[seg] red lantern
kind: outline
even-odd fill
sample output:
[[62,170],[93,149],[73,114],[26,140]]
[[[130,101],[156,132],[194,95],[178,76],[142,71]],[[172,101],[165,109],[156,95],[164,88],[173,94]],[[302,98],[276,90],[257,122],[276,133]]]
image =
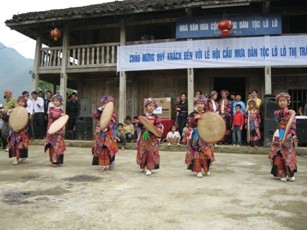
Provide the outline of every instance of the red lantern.
[[51,37],[55,40],[53,41],[58,41],[58,38],[59,40],[62,36],[62,34],[60,30],[56,28],[53,29],[53,31],[52,29],[50,33]]
[[233,27],[233,23],[229,20],[226,19],[221,21],[218,24],[218,29],[222,31],[222,36],[229,36],[230,32]]

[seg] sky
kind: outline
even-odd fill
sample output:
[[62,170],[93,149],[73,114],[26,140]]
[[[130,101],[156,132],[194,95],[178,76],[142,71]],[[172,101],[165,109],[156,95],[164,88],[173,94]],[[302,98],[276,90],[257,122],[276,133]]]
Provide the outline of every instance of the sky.
[[[3,3],[0,9],[0,43],[4,44],[6,47],[10,47],[15,49],[22,55],[27,58],[35,59],[34,58],[35,44],[35,40],[25,36],[20,33],[10,29],[10,28],[5,25],[5,20],[12,19],[13,15],[18,14],[30,12],[51,10],[54,9],[59,9],[72,7],[76,7],[95,4],[114,1],[115,0],[48,0],[28,0],[24,1],[20,0],[10,0],[5,2],[5,6]],[[0,52],[4,48],[0,47]]]

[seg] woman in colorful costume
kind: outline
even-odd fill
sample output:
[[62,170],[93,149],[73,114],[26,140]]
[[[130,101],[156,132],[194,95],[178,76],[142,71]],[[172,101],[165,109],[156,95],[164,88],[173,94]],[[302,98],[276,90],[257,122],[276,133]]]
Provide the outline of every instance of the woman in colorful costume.
[[207,112],[207,111],[212,112],[219,113],[219,106],[217,102],[216,102],[218,94],[216,91],[212,91],[209,95],[209,100],[207,100],[207,102],[204,108],[204,111]]
[[249,100],[248,103],[248,110],[246,111],[245,118],[245,127],[247,130],[247,141],[251,147],[253,147],[257,148],[258,146],[259,141],[261,140],[260,125],[261,121],[261,117],[259,109],[257,107],[256,101],[252,100]]
[[198,133],[197,128],[198,119],[200,119],[205,112],[205,106],[207,102],[207,98],[204,96],[199,96],[194,98],[194,104],[196,105],[196,109],[189,115],[189,124],[193,129],[190,140],[188,138],[187,146],[188,150],[186,155],[185,162],[190,170],[197,173],[197,177],[203,177],[202,168],[206,176],[210,174],[210,165],[214,162],[215,158],[214,154],[212,150],[212,144],[208,143],[200,137]]
[[[159,147],[160,141],[156,135],[151,132],[147,130],[143,124],[139,123],[137,128],[140,129],[137,142],[137,153],[136,160],[142,171],[145,171],[146,167],[146,175],[151,175],[153,169],[159,169],[160,162]],[[161,134],[163,133],[163,126],[160,118],[152,112],[159,106],[156,100],[152,98],[147,98],[144,105],[145,109],[145,113],[143,115],[148,121],[152,123]]]
[[219,101],[218,105],[219,109],[219,113],[222,117],[224,119],[226,128],[225,135],[221,141],[225,143],[230,143],[231,125],[231,117],[232,119],[231,112],[232,114],[231,105],[232,105],[230,100],[227,98],[229,94],[230,93],[226,90],[222,90],[220,93],[221,97],[222,97]]
[[273,136],[272,144],[269,155],[269,159],[271,160],[272,168],[271,173],[274,177],[278,177],[282,181],[295,181],[294,173],[297,172],[297,158],[295,146],[297,142],[296,133],[296,126],[295,111],[287,109],[290,103],[290,94],[283,92],[276,94],[276,101],[280,109],[274,112],[275,118],[277,125],[277,129]]
[[96,134],[95,140],[92,147],[92,152],[93,158],[92,165],[99,165],[102,167],[98,170],[101,172],[105,171],[107,169],[113,169],[115,165],[115,156],[118,151],[118,145],[116,139],[116,126],[117,114],[114,112],[111,117],[110,121],[106,127],[101,131],[100,124],[100,120],[101,116],[106,104],[115,100],[112,96],[103,96],[101,99],[101,105],[93,115],[94,118],[97,119]]
[[[56,133],[52,134],[47,133],[45,143],[45,153],[49,148],[49,157],[50,161],[54,167],[58,166],[62,164],[63,164],[64,158],[64,152],[66,151],[66,147],[64,139],[63,128],[59,130]],[[60,117],[65,115],[65,113],[62,109],[61,106],[63,103],[63,98],[60,94],[56,94],[52,96],[51,101],[53,105],[53,106],[49,107],[48,112],[48,120],[47,131],[49,128],[53,123],[55,121]]]
[[[14,159],[13,165],[18,165],[21,159],[28,158],[28,146],[30,141],[29,137],[27,133],[27,126],[17,132],[12,130],[11,129],[9,135],[8,139],[8,143],[7,147],[9,148],[9,158],[15,157],[15,161]],[[27,108],[27,99],[23,96],[19,96],[17,100],[17,105],[23,107]],[[27,118],[29,119],[29,115]]]

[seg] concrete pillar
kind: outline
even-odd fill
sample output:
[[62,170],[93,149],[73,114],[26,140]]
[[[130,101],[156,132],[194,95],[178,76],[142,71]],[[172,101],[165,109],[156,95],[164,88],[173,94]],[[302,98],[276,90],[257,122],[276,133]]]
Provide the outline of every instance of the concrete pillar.
[[121,73],[120,71],[120,77],[119,94],[119,122],[124,122],[124,120],[126,116],[126,74],[123,70]]
[[131,115],[134,116],[132,115],[137,115],[138,113],[137,109],[138,109],[138,82],[137,77],[136,75],[133,79],[132,86],[132,96],[131,101],[132,99],[131,108],[132,106],[131,111]]
[[193,103],[194,95],[194,69],[192,68],[188,68],[187,71],[187,77],[188,83],[187,81],[188,87],[188,93],[187,97],[188,101],[188,110],[190,114],[194,109],[194,101]]
[[32,74],[32,91],[33,91],[37,90],[38,86],[39,77],[38,72],[39,67],[40,63],[41,56],[40,54],[40,50],[42,46],[42,39],[41,35],[39,35],[36,40],[35,54],[34,61],[33,69]]
[[271,71],[271,66],[265,66],[265,70],[264,68],[265,72],[265,94],[272,94],[272,86]]
[[[124,122],[124,120],[126,116],[126,73],[123,71],[121,71],[119,75],[119,122]],[[120,45],[123,46],[125,45],[126,39],[126,34],[125,19],[123,19],[121,20],[120,29]]]
[[63,97],[63,110],[66,111],[66,101],[67,99],[66,95],[67,87],[67,75],[66,70],[68,58],[68,54],[69,38],[69,27],[67,24],[64,26],[63,37],[62,56],[62,62],[60,76],[60,93]]

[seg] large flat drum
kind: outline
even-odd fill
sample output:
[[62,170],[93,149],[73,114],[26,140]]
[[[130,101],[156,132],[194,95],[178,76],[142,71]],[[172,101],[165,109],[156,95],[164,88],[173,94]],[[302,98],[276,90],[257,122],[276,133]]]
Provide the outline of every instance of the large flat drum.
[[114,103],[112,102],[108,102],[105,106],[101,115],[100,122],[100,129],[102,130],[106,128],[110,121],[112,117],[112,115],[114,112]]
[[50,126],[47,132],[49,133],[47,134],[53,134],[55,133],[64,127],[67,122],[69,118],[69,116],[67,115],[63,115],[65,116],[62,116],[53,122]]
[[15,108],[10,112],[9,121],[9,126],[16,132],[20,131],[21,129],[25,128],[28,123],[29,117],[27,110],[23,107],[19,106]]
[[158,137],[162,137],[162,133],[158,131],[158,129],[150,122],[144,117],[143,116],[139,116],[140,122],[145,126],[147,130],[151,132]]
[[208,112],[203,114],[201,119],[198,120],[197,130],[201,138],[207,142],[211,143],[215,143],[221,140],[225,134],[226,128],[225,123],[222,117],[219,115],[213,112]]

